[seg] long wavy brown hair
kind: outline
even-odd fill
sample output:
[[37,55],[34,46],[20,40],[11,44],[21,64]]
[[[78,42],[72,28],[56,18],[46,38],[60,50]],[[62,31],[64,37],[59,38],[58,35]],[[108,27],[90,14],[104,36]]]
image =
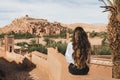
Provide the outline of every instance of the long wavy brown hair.
[[73,44],[72,42],[74,52],[73,53],[74,64],[79,68],[80,68],[80,69],[85,67],[89,62],[90,58],[91,48],[90,42],[89,42],[87,34],[82,27],[76,27],[74,31],[72,40]]

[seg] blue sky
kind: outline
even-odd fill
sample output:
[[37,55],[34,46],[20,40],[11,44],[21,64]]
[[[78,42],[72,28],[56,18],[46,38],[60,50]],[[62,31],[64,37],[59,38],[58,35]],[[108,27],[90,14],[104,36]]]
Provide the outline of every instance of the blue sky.
[[101,12],[105,9],[101,9],[100,6],[105,5],[103,4],[97,0],[1,0],[0,3],[0,27],[2,27],[10,23],[11,23],[14,18],[18,18],[22,16],[29,15],[31,17],[37,18],[41,18],[46,19],[51,22],[57,21],[63,23],[71,24],[72,23],[86,23],[95,24],[99,24],[103,23],[104,24],[108,22],[108,13],[103,13]]

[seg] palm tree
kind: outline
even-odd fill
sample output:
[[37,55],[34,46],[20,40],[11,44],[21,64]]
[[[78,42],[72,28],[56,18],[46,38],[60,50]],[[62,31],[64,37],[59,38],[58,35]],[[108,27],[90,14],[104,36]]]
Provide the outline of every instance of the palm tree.
[[108,4],[103,0],[99,0],[102,1],[105,5],[106,6],[102,6],[100,7],[105,8],[105,11],[103,12],[110,11],[110,15],[109,22],[107,27],[108,37],[110,48],[112,55],[112,60],[113,64],[112,69],[112,76],[113,78],[117,78],[120,79],[120,0],[107,0]]

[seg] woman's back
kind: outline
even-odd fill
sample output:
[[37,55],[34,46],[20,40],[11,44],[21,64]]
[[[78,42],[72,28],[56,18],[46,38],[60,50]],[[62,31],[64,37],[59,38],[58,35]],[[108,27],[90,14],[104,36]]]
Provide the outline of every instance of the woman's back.
[[[74,68],[78,68],[76,69],[81,70],[87,68],[87,72],[89,70],[88,67],[89,69],[88,65],[90,61],[88,60],[90,60],[91,48],[88,38],[87,34],[86,33],[83,29],[84,28],[78,27],[74,30],[72,41],[72,46],[73,52],[69,52],[69,53],[67,51],[70,51],[68,50],[67,50],[66,49],[66,54],[70,54],[71,56],[72,54],[73,62],[72,64],[74,65],[71,65],[76,67]],[[72,69],[70,67],[69,65],[69,69]]]

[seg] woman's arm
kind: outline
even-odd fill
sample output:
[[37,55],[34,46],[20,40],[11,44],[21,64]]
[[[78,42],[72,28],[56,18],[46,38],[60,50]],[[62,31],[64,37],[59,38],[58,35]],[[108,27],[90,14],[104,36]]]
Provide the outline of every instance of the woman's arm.
[[66,59],[67,62],[70,63],[74,63],[72,56],[73,51],[72,46],[72,42],[71,42],[69,43],[68,43],[65,55]]

